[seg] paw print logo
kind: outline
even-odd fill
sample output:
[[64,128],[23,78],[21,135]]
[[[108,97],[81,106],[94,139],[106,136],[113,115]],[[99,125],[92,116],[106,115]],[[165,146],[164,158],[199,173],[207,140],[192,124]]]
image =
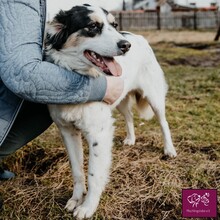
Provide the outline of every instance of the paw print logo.
[[194,193],[190,195],[187,197],[188,202],[193,205],[191,206],[193,207],[197,207],[200,202],[204,204],[206,206],[208,206],[209,202],[208,196],[209,198],[209,193],[206,193],[203,195],[202,196],[196,193]]
[[200,201],[206,206],[208,206],[209,200],[207,197],[209,197],[209,193],[206,193],[201,197]]

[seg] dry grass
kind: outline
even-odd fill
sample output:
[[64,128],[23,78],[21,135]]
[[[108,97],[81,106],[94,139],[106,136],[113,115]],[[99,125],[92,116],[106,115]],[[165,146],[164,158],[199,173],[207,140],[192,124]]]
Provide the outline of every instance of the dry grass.
[[[135,113],[135,122],[137,141],[134,147],[123,146],[123,140],[125,136],[124,120],[117,112],[113,113],[117,118],[113,154],[113,161],[111,178],[103,195],[98,209],[93,219],[138,220],[142,219],[151,220],[181,220],[181,189],[186,188],[216,188],[220,191],[220,74],[219,62],[211,62],[218,54],[215,50],[219,44],[210,44],[209,50],[201,51],[183,47],[178,47],[172,43],[162,43],[152,45],[164,70],[170,87],[167,99],[167,118],[170,124],[173,140],[179,156],[173,160],[163,156],[161,132],[156,119],[147,122],[141,121]],[[20,219],[25,220],[72,219],[72,214],[65,211],[64,206],[72,192],[72,180],[67,156],[56,128],[52,126],[48,131],[5,161],[11,170],[15,171],[18,175],[13,181],[1,182],[0,189],[4,199],[4,206],[1,212],[0,219],[5,220],[13,220]],[[191,62],[192,57],[197,60],[197,65]],[[208,60],[210,61],[204,68],[202,64]],[[85,153],[89,154],[86,146]]]

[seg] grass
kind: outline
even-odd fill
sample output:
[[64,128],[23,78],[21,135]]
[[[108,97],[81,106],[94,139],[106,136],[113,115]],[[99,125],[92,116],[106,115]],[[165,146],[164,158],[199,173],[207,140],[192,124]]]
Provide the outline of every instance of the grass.
[[[161,132],[156,118],[146,122],[135,113],[136,143],[133,147],[123,146],[123,140],[126,134],[123,118],[116,111],[113,115],[117,118],[113,152],[113,163],[110,181],[103,195],[98,209],[93,218],[94,220],[109,219],[126,219],[137,220],[141,219],[152,220],[182,220],[181,213],[181,189],[186,188],[215,188],[220,192],[220,90],[220,65],[216,59],[219,55],[215,50],[219,45],[210,43],[210,48],[202,51],[164,42],[152,46],[164,70],[169,87],[169,92],[167,96],[167,116],[170,126],[174,144],[177,149],[178,156],[174,159],[169,159],[163,155]],[[10,169],[17,173],[17,177],[13,181],[1,182],[0,192],[4,200],[4,205],[1,211],[0,220],[21,220],[72,219],[72,213],[67,213],[64,209],[66,202],[70,197],[72,192],[72,180],[67,156],[56,127],[52,126],[49,130],[20,150],[16,154],[9,157],[5,162]],[[218,204],[220,204],[220,197],[218,193]],[[88,152],[85,146],[86,158]],[[192,62],[193,58],[197,62]]]

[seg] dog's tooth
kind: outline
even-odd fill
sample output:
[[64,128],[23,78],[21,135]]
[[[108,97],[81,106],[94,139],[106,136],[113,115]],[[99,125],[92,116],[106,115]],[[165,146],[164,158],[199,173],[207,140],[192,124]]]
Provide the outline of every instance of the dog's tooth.
[[96,56],[95,52],[91,52],[91,54],[95,59],[96,57]]

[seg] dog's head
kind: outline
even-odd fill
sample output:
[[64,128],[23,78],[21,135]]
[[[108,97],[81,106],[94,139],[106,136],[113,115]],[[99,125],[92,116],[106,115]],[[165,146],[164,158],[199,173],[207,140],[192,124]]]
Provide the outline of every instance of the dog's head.
[[[76,6],[67,11],[60,11],[48,26],[46,32],[46,40],[45,38],[46,51],[52,50],[60,53],[59,57],[63,54],[70,56],[74,56],[75,58],[72,62],[77,62],[86,65],[94,66],[107,74],[119,76],[121,73],[121,69],[119,65],[113,57],[116,56],[125,54],[130,48],[130,44],[117,30],[117,24],[113,15],[101,8],[96,6],[92,6],[88,4],[83,4],[85,5]],[[76,70],[79,65],[77,64]]]

